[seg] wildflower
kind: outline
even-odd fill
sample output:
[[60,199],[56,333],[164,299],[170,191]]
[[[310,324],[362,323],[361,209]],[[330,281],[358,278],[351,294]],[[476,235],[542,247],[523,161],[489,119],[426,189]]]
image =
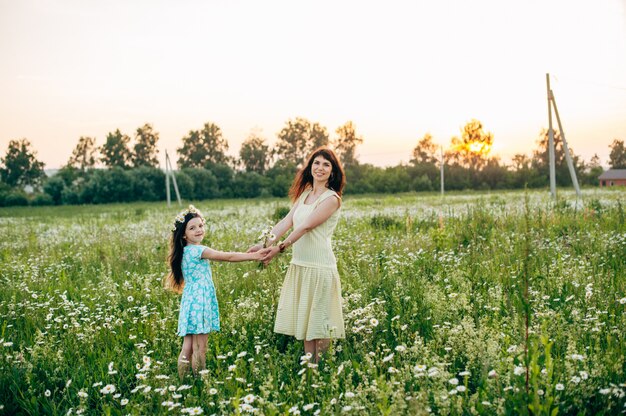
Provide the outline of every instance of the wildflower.
[[414,368],[414,371],[421,372],[425,371],[427,367],[426,365],[417,364]]
[[457,391],[462,392],[466,391],[466,387],[462,385],[458,386],[456,388]]
[[230,365],[228,368],[228,371],[231,372],[232,372],[236,369],[236,365],[232,364],[234,365]]
[[245,351],[241,352],[237,354],[237,358],[241,358],[247,355],[247,353],[248,352]]
[[71,385],[72,381],[72,379],[68,379],[66,383],[65,388],[67,388]]
[[352,410],[352,406],[348,405],[342,407],[342,412],[347,412]]
[[121,406],[126,406],[124,405],[128,404],[129,400],[125,398],[120,401]]
[[199,415],[203,413],[203,409],[199,407],[195,407],[193,408],[189,408],[188,412],[190,416],[191,415]]
[[355,397],[355,393],[351,392],[346,392],[345,395],[346,398],[353,398]]
[[609,388],[602,388],[604,389],[600,389],[599,392],[600,394],[605,395],[609,394],[611,391],[611,389]]
[[399,371],[394,367],[389,367],[388,370],[388,372],[392,374],[394,373],[398,373]]
[[81,398],[85,398],[89,396],[88,395],[85,391],[81,390],[76,394]]
[[584,360],[584,356],[579,354],[571,354],[570,358],[573,360],[583,361]]
[[50,397],[51,395],[51,391],[48,389],[46,389],[44,393],[45,397]]
[[619,300],[619,303],[623,305],[626,304],[626,297],[622,298]]
[[559,383],[557,384],[556,384],[555,388],[557,391],[561,391],[565,388],[563,384]]
[[374,327],[378,326],[379,322],[377,319],[373,318],[371,318],[369,322],[371,326],[375,326]]
[[580,383],[581,379],[579,376],[573,376],[571,380],[574,384],[576,384]]
[[518,376],[524,374],[526,370],[525,369],[523,366],[516,366],[514,369],[514,374]]
[[463,371],[458,374],[458,375],[463,377],[468,376],[469,376],[472,374],[468,371]]
[[395,351],[398,352],[402,352],[406,351],[406,347],[403,345],[399,345],[395,347]]
[[288,411],[289,414],[296,414],[296,415],[300,414],[300,410],[299,412],[298,406],[292,406]]
[[13,342],[4,342],[3,345],[5,347],[11,347],[13,344]]
[[387,356],[382,359],[382,362],[387,362],[392,360],[394,356],[394,353],[391,353],[391,354]]
[[255,398],[256,397],[252,394],[247,394],[243,399],[245,403],[250,404],[254,402]]
[[538,388],[537,393],[539,396],[543,396],[545,393],[543,389],[539,389]]
[[587,380],[589,378],[589,374],[585,371],[580,371],[579,373],[581,378],[583,379],[581,380]]
[[99,391],[103,394],[110,394],[116,391],[115,385],[109,384],[105,386]]
[[342,373],[340,372],[342,372],[344,368],[344,364],[343,363],[338,367],[337,374],[338,375]]
[[312,409],[316,404],[317,403],[309,403],[311,404],[307,404],[303,406],[303,410],[308,411]]
[[516,351],[517,347],[518,346],[513,345],[511,346],[507,349],[507,353],[512,353]]
[[217,389],[213,388],[212,388],[209,389],[209,394],[212,395],[218,394],[216,393],[218,392]]
[[452,379],[448,380],[448,383],[452,385],[458,385],[459,381],[457,378],[451,378]]
[[493,369],[489,371],[488,375],[489,376],[487,377],[494,378],[497,376],[497,372]]
[[333,398],[332,400],[331,398],[330,405],[335,405],[337,403],[337,399],[336,398]]
[[151,364],[151,358],[148,356],[143,356],[143,360],[144,364],[149,364],[147,365]]
[[134,299],[132,295],[131,297],[130,294],[127,298],[128,303],[129,302],[133,302]]

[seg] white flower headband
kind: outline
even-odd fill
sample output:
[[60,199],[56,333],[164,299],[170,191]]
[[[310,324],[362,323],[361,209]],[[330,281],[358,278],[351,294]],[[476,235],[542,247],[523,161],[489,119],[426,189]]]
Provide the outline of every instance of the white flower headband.
[[190,204],[188,208],[182,211],[176,215],[174,224],[173,225],[171,229],[172,232],[176,231],[176,228],[178,223],[184,223],[185,219],[185,216],[190,213],[196,214],[199,215],[204,223],[204,219],[202,214],[200,210],[199,210],[194,206]]

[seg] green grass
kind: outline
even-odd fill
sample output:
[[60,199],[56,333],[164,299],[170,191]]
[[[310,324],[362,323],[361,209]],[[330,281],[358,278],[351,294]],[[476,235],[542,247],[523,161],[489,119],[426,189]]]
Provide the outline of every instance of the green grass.
[[[175,336],[179,297],[163,290],[170,223],[180,208],[162,203],[0,209],[0,414],[127,414],[177,414],[198,407],[207,415],[254,411],[260,414],[417,414],[529,414],[529,404],[535,414],[618,414],[625,410],[626,356],[626,233],[624,192],[585,190],[584,205],[577,204],[571,192],[560,191],[559,203],[552,203],[545,192],[453,193],[442,199],[437,193],[347,197],[333,243],[342,281],[347,339],[332,343],[331,352],[317,369],[301,365],[302,343],[272,332],[276,304],[289,256],[280,257],[263,271],[254,263],[212,263],[220,307],[222,331],[209,337],[207,372],[201,378],[178,381],[175,362],[182,342]],[[209,232],[204,243],[221,250],[246,250],[261,231],[288,203],[287,199],[207,201],[194,203],[206,214]],[[116,388],[108,395],[101,391],[107,384]]]

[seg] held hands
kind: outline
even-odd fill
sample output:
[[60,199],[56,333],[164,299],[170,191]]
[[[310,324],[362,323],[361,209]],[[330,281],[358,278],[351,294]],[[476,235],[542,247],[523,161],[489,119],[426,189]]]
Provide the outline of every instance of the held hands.
[[245,252],[248,253],[254,253],[264,249],[262,244],[257,244],[252,246]]
[[265,263],[265,259],[267,255],[271,252],[272,248],[270,247],[268,248],[261,248],[257,250],[253,251],[248,250],[248,253],[254,254],[252,260],[256,260],[261,261]]
[[272,258],[278,254],[280,250],[278,246],[274,246],[264,249],[260,251],[264,254],[263,256],[260,260],[262,261],[265,266],[267,266],[272,259]]

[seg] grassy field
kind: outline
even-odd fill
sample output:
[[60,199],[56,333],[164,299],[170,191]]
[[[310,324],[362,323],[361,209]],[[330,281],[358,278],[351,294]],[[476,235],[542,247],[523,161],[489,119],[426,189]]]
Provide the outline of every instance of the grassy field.
[[[272,333],[277,298],[290,256],[283,256],[263,270],[254,263],[212,263],[222,319],[222,331],[209,337],[207,369],[201,377],[178,380],[176,366],[181,340],[175,335],[179,297],[162,289],[171,223],[179,208],[155,204],[0,209],[0,414],[229,414],[233,413],[282,414],[528,414],[618,414],[626,412],[626,255],[625,192],[619,191],[585,190],[584,205],[577,204],[572,193],[560,191],[558,203],[551,203],[546,192],[470,193],[445,196],[416,194],[346,198],[334,242],[343,291],[347,339],[333,343],[329,354],[318,368],[301,363],[302,343]],[[286,200],[196,201],[208,220],[206,245],[222,250],[245,250],[288,204]]]

